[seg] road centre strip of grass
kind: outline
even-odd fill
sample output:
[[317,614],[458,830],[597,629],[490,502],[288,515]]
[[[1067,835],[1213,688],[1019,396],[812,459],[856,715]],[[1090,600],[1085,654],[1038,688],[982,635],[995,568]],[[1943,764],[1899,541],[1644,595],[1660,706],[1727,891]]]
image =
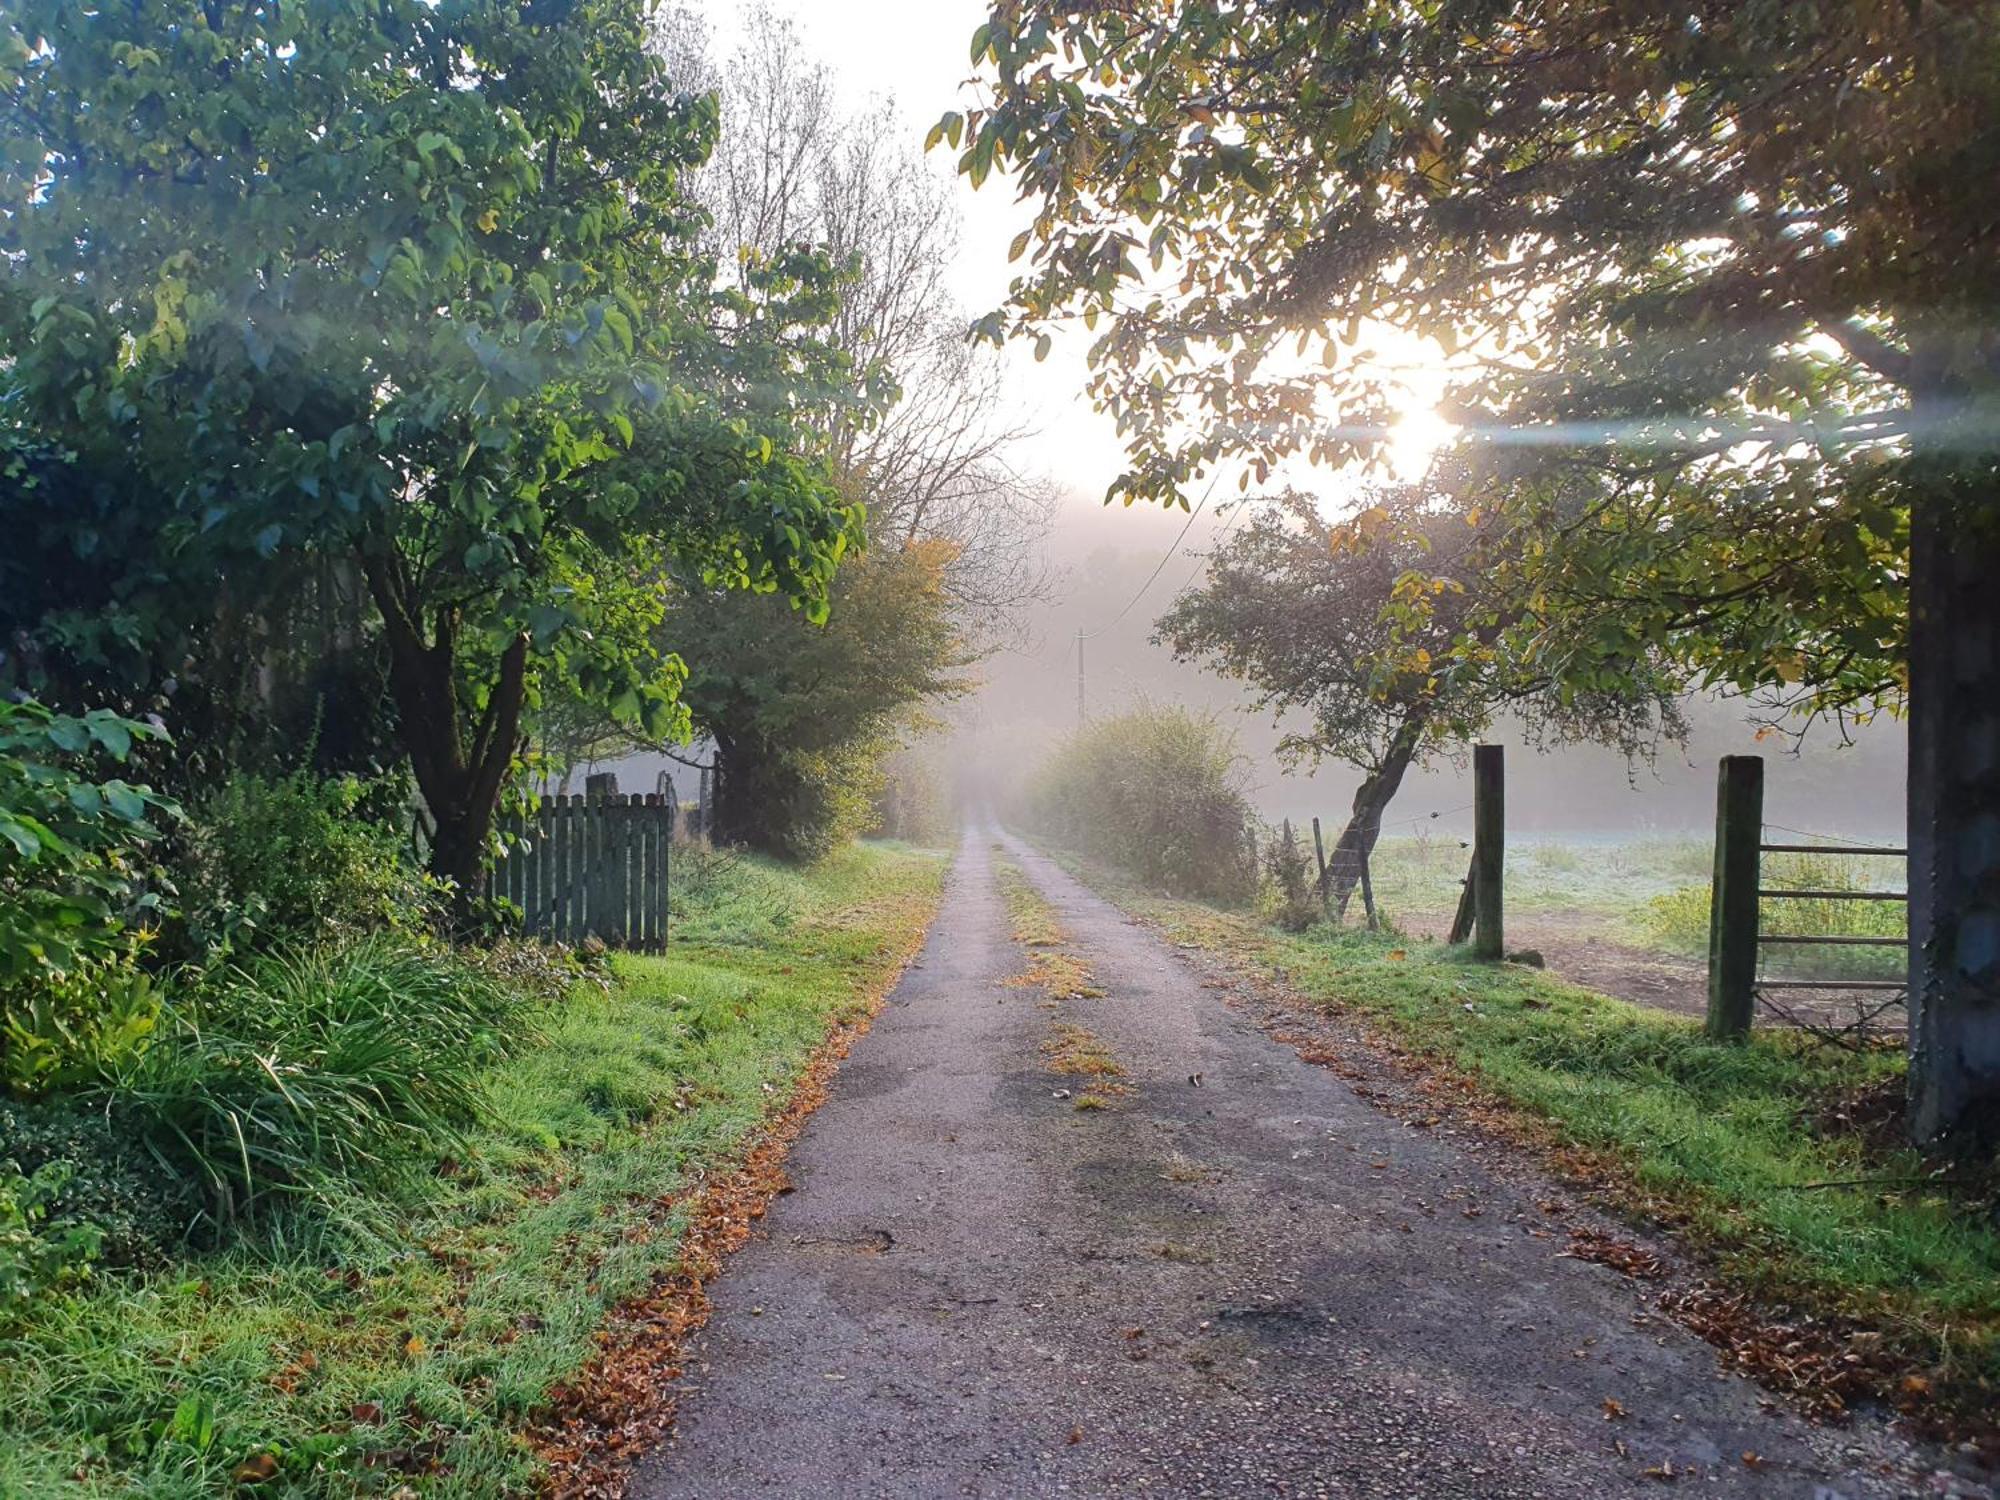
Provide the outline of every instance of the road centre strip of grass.
[[1929,1163],[1894,1143],[1892,1126],[1854,1129],[1854,1119],[1898,1091],[1904,1062],[1895,1052],[1850,1053],[1772,1028],[1741,1046],[1710,1043],[1695,1023],[1606,998],[1531,968],[1479,964],[1440,944],[1324,927],[1291,937],[1243,915],[1145,894],[1100,870],[1078,869],[1103,891],[1181,943],[1207,949],[1308,1004],[1362,1020],[1399,1050],[1469,1077],[1541,1141],[1588,1160],[1614,1202],[1671,1226],[1710,1261],[1724,1282],[1841,1322],[1871,1364],[1885,1346],[1896,1350],[1877,1389],[1918,1416],[1962,1414],[1977,1429],[2000,1407],[2000,1222],[1994,1217],[1994,1171]]
[[520,1435],[552,1389],[588,1361],[608,1312],[675,1264],[683,1219],[675,1197],[689,1180],[727,1165],[789,1096],[804,1064],[834,1025],[865,1017],[919,944],[936,906],[945,862],[937,855],[877,845],[844,852],[805,872],[740,860],[716,867],[691,892],[667,957],[619,957],[609,993],[582,987],[544,1021],[542,1040],[487,1077],[488,1118],[467,1149],[391,1208],[398,1232],[320,1236],[193,1257],[143,1274],[106,1275],[49,1303],[0,1343],[0,1496],[210,1496],[237,1488],[302,1495],[398,1494],[490,1496],[531,1492],[537,1464]]

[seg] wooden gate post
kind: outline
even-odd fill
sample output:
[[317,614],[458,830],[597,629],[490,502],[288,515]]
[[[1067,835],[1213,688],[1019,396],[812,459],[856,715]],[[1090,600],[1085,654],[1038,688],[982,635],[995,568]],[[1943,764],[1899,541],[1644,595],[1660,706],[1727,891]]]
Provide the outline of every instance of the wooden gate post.
[[1751,1030],[1758,949],[1760,858],[1765,763],[1760,755],[1723,756],[1719,763],[1709,945],[1707,1034],[1716,1039],[1741,1039]]
[[1497,960],[1503,956],[1504,786],[1504,752],[1500,745],[1481,744],[1474,747],[1474,841],[1472,876],[1475,909],[1473,951],[1475,958]]

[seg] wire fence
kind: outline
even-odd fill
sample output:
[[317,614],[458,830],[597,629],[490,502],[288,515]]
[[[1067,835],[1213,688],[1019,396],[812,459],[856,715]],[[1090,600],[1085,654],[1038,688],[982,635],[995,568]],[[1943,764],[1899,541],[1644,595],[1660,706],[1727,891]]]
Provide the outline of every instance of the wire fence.
[[[1602,993],[1692,1017],[1706,1014],[1715,841],[1712,834],[1657,831],[1623,837],[1510,835],[1504,857],[1507,949]],[[1899,846],[1876,839],[1768,822],[1764,827],[1758,926],[1771,940],[1759,943],[1756,979],[1760,1011],[1768,1024],[1897,1031],[1906,1025],[1902,984],[1907,968],[1907,924]],[[1386,817],[1368,865],[1374,905],[1385,928],[1414,941],[1445,941],[1462,913],[1472,845],[1464,803]],[[1357,895],[1338,919],[1348,927],[1364,926],[1368,917]],[[1329,854],[1341,828],[1335,822],[1322,835]]]

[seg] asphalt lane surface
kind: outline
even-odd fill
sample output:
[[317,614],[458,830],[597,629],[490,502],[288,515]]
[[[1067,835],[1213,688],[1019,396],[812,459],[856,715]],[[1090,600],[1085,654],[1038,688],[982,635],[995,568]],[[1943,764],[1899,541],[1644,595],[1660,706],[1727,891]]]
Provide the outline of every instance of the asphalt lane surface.
[[[1026,846],[989,829],[965,835],[930,939],[793,1151],[789,1192],[712,1288],[715,1315],[688,1358],[676,1435],[639,1466],[636,1497],[1143,1495],[1590,1497],[1698,1493],[1837,1500],[1912,1493],[1912,1455],[1880,1425],[1821,1428],[1773,1406],[1691,1335],[1639,1314],[1639,1293],[1614,1270],[1560,1256],[1564,1241],[1523,1232],[1533,1190],[1439,1135],[1408,1129],[1220,1001],[1183,957]],[[1104,994],[1060,1001],[1006,981],[1027,968],[994,876],[1011,859],[1047,899]],[[1058,1023],[1085,1027],[1123,1067],[1130,1092],[1103,1109],[1078,1109],[1082,1080],[1052,1071],[1044,1047]]]

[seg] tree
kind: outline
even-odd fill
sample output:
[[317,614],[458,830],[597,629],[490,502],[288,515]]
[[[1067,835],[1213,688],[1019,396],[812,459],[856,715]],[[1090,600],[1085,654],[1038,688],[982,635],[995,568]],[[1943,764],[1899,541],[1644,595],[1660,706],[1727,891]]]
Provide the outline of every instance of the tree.
[[832,322],[831,337],[882,395],[886,408],[849,411],[823,433],[827,453],[850,493],[866,501],[870,541],[890,548],[936,538],[952,545],[945,584],[970,629],[992,644],[1010,631],[1020,610],[1044,596],[1048,580],[1036,543],[1046,531],[1056,498],[1048,479],[1020,473],[1009,456],[1034,435],[1021,421],[1005,417],[1004,370],[996,354],[967,342],[967,316],[951,297],[946,276],[959,247],[961,227],[948,187],[907,144],[909,128],[890,100],[875,100],[856,112],[842,109],[834,78],[788,22],[760,4],[745,16],[743,41],[718,81],[724,136],[698,187],[714,218],[716,252],[722,264],[755,267],[802,243],[817,246],[855,275]]
[[1979,749],[2000,728],[1956,716],[1955,701],[2000,699],[2000,601],[1978,582],[2000,562],[1993,423],[2000,260],[1986,189],[2000,164],[2000,74],[1990,66],[1994,0],[1824,7],[1711,0],[1450,1],[1418,10],[1392,2],[1092,7],[1036,0],[997,7],[972,46],[995,85],[990,106],[939,122],[972,179],[1013,168],[1038,217],[1019,248],[1034,261],[987,330],[1040,337],[1067,315],[1098,326],[1092,391],[1130,434],[1129,494],[1165,497],[1198,467],[1231,453],[1260,473],[1294,455],[1329,464],[1365,455],[1389,415],[1384,390],[1356,348],[1380,324],[1434,339],[1463,366],[1452,412],[1490,459],[1485,500],[1523,530],[1515,628],[1556,662],[1607,619],[1583,602],[1616,597],[1606,628],[1647,649],[1665,647],[1706,680],[1748,688],[1787,683],[1808,712],[1907,696],[1911,714],[1912,1122],[1922,1139],[2000,1135],[2000,970],[1987,939],[2000,853],[1975,851],[1956,835],[2000,806]]
[[364,586],[385,653],[398,734],[433,822],[432,867],[471,893],[537,677],[566,676],[619,719],[670,732],[679,665],[654,651],[650,633],[597,628],[642,616],[621,593],[633,554],[663,555],[716,586],[780,591],[816,613],[858,518],[794,441],[798,423],[854,401],[845,359],[816,335],[837,304],[835,271],[824,256],[793,250],[725,288],[698,244],[703,215],[686,186],[716,136],[714,101],[679,91],[649,44],[643,0],[441,5],[402,0],[361,7],[177,0],[108,10],[29,0],[0,22],[0,337],[10,352],[0,437],[12,516],[83,557],[116,543],[99,595],[10,624],[51,641],[100,601],[152,675],[170,674],[179,624],[225,605],[253,614],[296,559],[337,558]]
[[1446,487],[1412,486],[1379,490],[1365,515],[1366,539],[1352,540],[1347,525],[1327,519],[1311,498],[1294,492],[1273,500],[1211,557],[1202,583],[1182,594],[1158,623],[1156,634],[1182,660],[1195,660],[1251,686],[1259,709],[1311,716],[1281,736],[1278,755],[1294,763],[1338,759],[1362,771],[1349,818],[1331,852],[1325,896],[1342,914],[1379,835],[1382,817],[1409,769],[1478,734],[1504,711],[1545,741],[1608,743],[1635,757],[1684,732],[1672,677],[1655,664],[1590,690],[1504,661],[1494,649],[1476,656],[1457,647],[1487,607],[1485,584],[1508,542],[1498,518],[1470,515]]
[[712,591],[693,588],[672,597],[661,635],[690,665],[683,696],[696,724],[715,741],[718,770],[715,834],[792,858],[812,858],[865,830],[879,781],[878,764],[927,705],[956,695],[970,686],[962,672],[971,661],[945,581],[952,554],[943,542],[915,542],[897,549],[877,547],[843,566],[825,625],[800,629],[782,601],[769,598],[734,600],[724,609]]

